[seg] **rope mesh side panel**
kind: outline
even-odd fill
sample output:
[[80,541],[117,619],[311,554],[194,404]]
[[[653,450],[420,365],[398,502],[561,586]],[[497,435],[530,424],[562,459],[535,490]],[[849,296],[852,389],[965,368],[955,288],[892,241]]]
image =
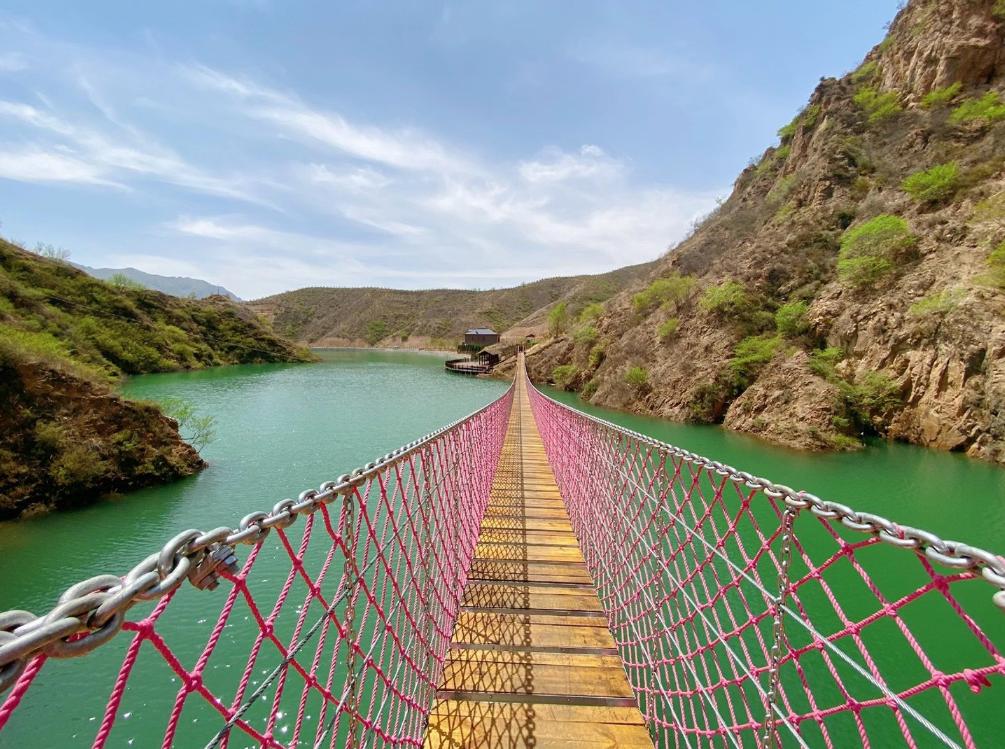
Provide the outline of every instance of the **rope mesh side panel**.
[[[122,629],[129,632],[83,659],[59,662],[42,654],[34,656],[10,691],[0,696],[0,744],[4,727],[17,721],[35,694],[64,680],[100,693],[103,714],[91,717],[72,715],[76,701],[66,695],[58,704],[65,717],[90,729],[87,736],[74,735],[74,745],[119,746],[131,744],[138,720],[159,734],[161,747],[266,747],[421,746],[501,452],[513,397],[513,389],[494,403],[394,460],[368,469],[350,488],[304,517],[300,526],[277,526],[252,547],[238,570],[223,574],[220,587],[212,592],[181,586],[154,603],[130,609]],[[194,622],[178,614],[202,613]]]
[[924,554],[898,547],[807,509],[797,507],[722,470],[683,457],[667,446],[579,413],[531,389],[531,403],[551,463],[639,705],[659,747],[997,746],[1001,742],[999,709],[1005,674],[1005,616],[991,601],[992,588],[973,571],[933,566]]

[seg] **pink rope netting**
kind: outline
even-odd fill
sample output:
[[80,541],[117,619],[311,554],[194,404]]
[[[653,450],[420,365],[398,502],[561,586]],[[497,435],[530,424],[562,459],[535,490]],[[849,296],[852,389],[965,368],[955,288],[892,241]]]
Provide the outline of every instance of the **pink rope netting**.
[[[253,546],[236,574],[227,574],[216,593],[183,587],[161,599],[145,614],[125,622],[124,652],[109,643],[84,659],[60,662],[37,655],[0,703],[0,743],[4,743],[4,728],[25,714],[25,720],[39,720],[41,713],[26,708],[40,689],[58,687],[68,668],[87,669],[90,662],[118,659],[118,666],[93,672],[112,675],[108,683],[87,681],[87,690],[102,691],[102,716],[90,724],[93,738],[73,737],[97,748],[134,734],[136,719],[146,722],[140,746],[258,746],[263,747],[421,745],[502,447],[513,396],[512,389],[493,404],[379,470],[367,472],[364,482],[288,529],[275,527],[267,542]],[[219,612],[193,623],[179,621],[179,607],[199,612],[214,604]],[[56,707],[70,717],[77,700],[65,693]],[[164,715],[148,707],[152,703],[165,705]],[[164,704],[165,690],[173,690],[175,697]]]
[[[576,412],[531,389],[531,402],[548,455],[644,717],[659,746],[775,746],[1001,746],[1000,703],[989,690],[1005,677],[1005,616],[991,601],[994,590],[974,572],[937,570],[923,554],[885,544],[874,534],[857,533],[807,510],[787,512],[785,502],[648,439]],[[771,680],[776,611],[783,627],[775,661],[778,671],[776,692]],[[791,525],[788,582],[779,590],[787,525]]]

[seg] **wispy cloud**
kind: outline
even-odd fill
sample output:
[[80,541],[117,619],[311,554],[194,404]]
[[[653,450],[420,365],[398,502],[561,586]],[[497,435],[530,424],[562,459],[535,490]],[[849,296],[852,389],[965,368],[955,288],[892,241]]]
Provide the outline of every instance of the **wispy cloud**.
[[190,78],[202,85],[237,98],[241,103],[245,114],[273,125],[283,132],[306,141],[328,147],[354,157],[404,170],[432,170],[446,172],[471,171],[471,164],[458,153],[452,152],[434,139],[414,129],[390,129],[350,122],[339,113],[310,107],[293,95],[202,66],[188,68]]
[[592,68],[606,75],[627,78],[686,78],[690,81],[705,80],[713,75],[713,68],[706,62],[699,62],[694,54],[674,53],[667,50],[604,39],[583,40],[569,48],[567,54],[574,61]]
[[21,182],[84,184],[125,189],[124,185],[112,181],[106,177],[105,171],[88,162],[67,154],[31,146],[0,151],[0,177]]

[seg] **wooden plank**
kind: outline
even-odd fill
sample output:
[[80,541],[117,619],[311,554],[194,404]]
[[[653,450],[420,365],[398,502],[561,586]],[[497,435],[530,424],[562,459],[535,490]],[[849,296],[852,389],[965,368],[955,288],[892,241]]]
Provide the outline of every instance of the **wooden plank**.
[[609,749],[616,747],[631,749],[652,748],[652,743],[636,708],[630,708],[439,700],[435,705],[430,717],[426,746],[437,749],[579,749]]
[[549,615],[510,614],[462,611],[457,620],[453,639],[455,644],[543,647],[614,648],[615,644],[604,620],[590,617],[576,617]]
[[634,749],[653,747],[628,681],[571,525],[530,410],[524,376],[520,374],[501,461],[494,482],[444,669],[437,700],[429,717],[425,747],[524,747],[536,749],[571,749],[575,747],[627,747]]

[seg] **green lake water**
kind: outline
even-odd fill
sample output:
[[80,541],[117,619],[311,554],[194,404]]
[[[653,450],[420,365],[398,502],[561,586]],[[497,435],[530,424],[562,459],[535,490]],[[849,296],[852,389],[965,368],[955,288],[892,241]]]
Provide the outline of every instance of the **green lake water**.
[[[506,384],[444,373],[441,357],[427,354],[360,351],[325,351],[319,364],[240,366],[207,371],[140,376],[124,385],[127,395],[148,399],[182,397],[216,419],[216,439],[203,452],[211,466],[199,475],[168,486],[146,489],[79,510],[0,526],[0,610],[17,607],[43,613],[68,584],[94,574],[125,571],[181,529],[234,525],[241,516],[331,479],[482,406],[504,392]],[[957,456],[877,441],[860,453],[808,455],[777,448],[718,428],[679,425],[586,407],[608,419],[777,481],[957,539],[1001,551],[1005,546],[1005,470]],[[0,738],[0,747],[89,747],[129,637],[123,635],[85,659],[50,662]],[[177,682],[157,657],[140,658],[109,746],[158,747]],[[198,592],[185,585],[171,604],[168,643],[189,663],[203,644],[226,591]],[[214,713],[198,704],[186,709],[177,746],[203,746],[219,726]],[[243,665],[248,641],[228,632],[210,668],[222,670]],[[274,585],[289,567],[289,559],[277,558],[275,569],[262,565],[260,585]],[[977,716],[979,745],[1000,734],[990,714]],[[576,395],[550,392],[555,397],[583,408]],[[289,720],[276,724],[280,740]],[[1002,641],[1003,614],[995,634]]]

